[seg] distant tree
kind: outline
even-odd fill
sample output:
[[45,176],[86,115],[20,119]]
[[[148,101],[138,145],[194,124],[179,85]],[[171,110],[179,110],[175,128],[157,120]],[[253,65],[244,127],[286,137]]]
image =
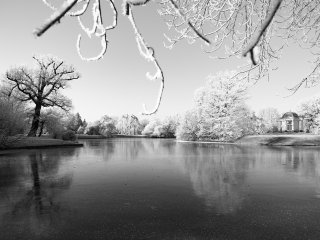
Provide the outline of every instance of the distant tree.
[[88,127],[88,130],[86,134],[91,135],[101,135],[100,125],[99,122],[95,122],[94,124]]
[[196,107],[199,111],[200,123],[200,131],[198,137],[202,139],[210,140],[231,141],[236,139],[246,134],[245,130],[242,126],[242,123],[250,119],[250,112],[245,103],[248,85],[247,81],[246,81],[240,77],[242,76],[236,77],[234,72],[222,72],[209,78],[205,86],[197,90],[195,94],[195,99]]
[[130,117],[127,113],[126,115],[122,115],[120,119],[118,121],[116,126],[117,130],[120,134],[129,134],[130,130]]
[[[265,121],[261,118],[256,116],[254,112],[252,112],[251,115],[250,120],[242,123],[246,126],[247,126],[247,128],[246,133],[250,135],[251,134],[263,134],[267,133],[270,129],[267,128],[265,124]],[[246,117],[245,119],[247,119]],[[275,130],[274,128],[273,130]]]
[[79,78],[79,74],[75,71],[73,67],[65,64],[64,61],[59,60],[52,57],[47,57],[41,58],[33,57],[36,62],[37,67],[33,69],[22,67],[16,67],[6,72],[6,80],[9,86],[4,90],[7,96],[12,96],[20,102],[29,102],[34,104],[34,110],[31,128],[27,136],[36,136],[40,121],[41,111],[42,107],[57,107],[67,111],[71,108],[71,101],[60,93],[61,90],[67,87],[69,81]]
[[152,136],[154,132],[156,127],[161,125],[161,123],[159,119],[152,119],[145,127],[143,131],[142,130],[142,135]]
[[78,131],[83,124],[82,118],[81,117],[79,113],[75,113],[77,114],[70,114],[68,120],[67,125],[67,129],[73,131],[74,133],[78,133]]
[[116,127],[119,133],[129,135],[134,135],[138,134],[138,133],[140,126],[139,118],[134,115],[125,114],[127,115],[123,115],[118,121]]
[[86,133],[88,124],[85,119],[82,121],[82,124],[78,131],[78,134],[85,134]]
[[176,132],[178,124],[178,119],[173,117],[167,117],[167,118],[160,122],[160,124],[154,128],[154,132],[151,134],[154,136],[168,138],[173,138],[176,136]]
[[143,131],[147,125],[148,125],[149,121],[148,119],[143,119],[139,121],[140,123],[139,129],[138,130],[138,134],[142,134]]
[[140,127],[140,123],[138,117],[134,115],[131,115],[130,118],[130,128],[131,134],[136,135],[137,135]]
[[195,141],[199,139],[200,125],[200,118],[197,110],[193,109],[186,112],[182,118],[180,120],[179,125],[177,129],[176,134],[177,139],[182,140]]
[[59,109],[48,108],[50,109],[45,109],[41,114],[39,127],[38,136],[40,136],[44,133],[50,134],[52,137],[57,138],[62,138],[63,133],[67,130],[68,120],[65,113],[62,111],[57,110]]
[[317,97],[306,101],[302,103],[299,107],[299,112],[304,118],[304,122],[306,130],[314,133],[318,133],[320,128],[320,98]]
[[278,121],[280,117],[280,115],[277,109],[273,108],[266,108],[261,110],[260,109],[258,117],[262,119],[267,131],[271,132],[275,132],[278,131]]
[[[27,112],[25,104],[20,103],[11,98],[0,96],[0,148],[4,148],[10,144],[11,140],[17,140],[11,136],[15,136],[18,134],[23,134],[27,126]],[[11,137],[11,139],[8,138]]]
[[108,137],[112,136],[112,135],[117,133],[116,124],[117,123],[116,119],[113,118],[106,115],[104,116],[103,116],[99,122],[99,130],[100,134],[101,134]]

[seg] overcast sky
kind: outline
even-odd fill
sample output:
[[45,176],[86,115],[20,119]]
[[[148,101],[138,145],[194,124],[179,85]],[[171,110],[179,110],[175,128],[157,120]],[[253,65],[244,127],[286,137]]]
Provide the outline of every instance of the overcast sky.
[[[109,44],[107,53],[102,60],[94,62],[86,62],[81,60],[76,51],[76,40],[79,33],[83,33],[75,18],[65,17],[60,24],[53,27],[40,38],[36,38],[33,34],[33,30],[40,25],[52,14],[52,10],[47,7],[41,0],[5,0],[1,2],[0,25],[0,73],[4,74],[10,67],[23,64],[33,66],[32,56],[39,54],[50,54],[56,56],[73,65],[81,74],[81,78],[72,82],[69,89],[64,92],[73,101],[74,111],[79,113],[89,121],[94,121],[106,114],[114,116],[118,116],[126,113],[139,115],[142,111],[142,104],[145,103],[149,108],[153,108],[157,97],[159,82],[149,81],[145,76],[146,72],[153,72],[153,65],[141,57],[136,46],[135,37],[129,21],[120,14],[117,28],[108,33]],[[154,47],[156,55],[165,75],[165,89],[162,103],[156,116],[162,117],[181,113],[192,107],[194,91],[205,83],[206,77],[219,71],[236,69],[238,65],[245,63],[249,59],[212,60],[207,53],[202,52],[200,41],[192,45],[180,41],[171,51],[163,46],[165,39],[163,34],[168,32],[168,28],[157,12],[155,2],[146,7],[134,8],[137,24],[149,45]],[[289,94],[286,88],[291,87],[309,73],[312,69],[312,65],[307,61],[312,59],[306,51],[296,47],[292,47],[286,50],[278,64],[278,70],[271,73],[270,81],[263,79],[249,90],[248,105],[256,112],[265,107],[276,107],[281,113],[290,110],[295,110],[299,102],[317,94],[320,89],[316,87],[311,89],[302,89],[292,97],[283,98]],[[89,39],[83,34],[83,55],[92,56],[99,52],[100,46],[97,39]],[[105,8],[105,15],[111,17],[110,9]],[[121,0],[116,2],[120,13],[120,4]]]

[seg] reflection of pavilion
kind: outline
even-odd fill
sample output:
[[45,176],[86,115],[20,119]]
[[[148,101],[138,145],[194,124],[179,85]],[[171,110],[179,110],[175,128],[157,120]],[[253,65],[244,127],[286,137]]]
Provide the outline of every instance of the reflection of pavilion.
[[287,147],[282,147],[280,148],[275,148],[277,153],[274,157],[278,158],[282,161],[281,162],[282,165],[286,165],[289,169],[295,170],[298,172],[302,174],[299,175],[308,176],[315,176],[318,165],[320,166],[318,159],[320,160],[318,151],[312,148],[308,149],[309,148]]

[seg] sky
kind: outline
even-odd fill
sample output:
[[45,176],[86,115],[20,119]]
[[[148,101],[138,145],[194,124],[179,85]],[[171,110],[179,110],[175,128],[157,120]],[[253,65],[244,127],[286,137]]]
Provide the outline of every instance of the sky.
[[[124,114],[134,114],[141,118],[142,104],[146,103],[147,109],[153,108],[156,101],[159,88],[159,82],[146,79],[146,72],[153,73],[154,69],[153,65],[142,57],[137,49],[134,32],[127,18],[121,15],[120,5],[122,1],[116,1],[119,13],[118,26],[113,30],[108,32],[108,49],[103,59],[92,62],[87,62],[80,59],[76,49],[76,41],[79,33],[83,35],[82,53],[88,57],[93,56],[100,51],[100,45],[98,39],[88,39],[78,24],[76,18],[64,17],[60,23],[50,29],[40,38],[34,37],[33,30],[41,25],[53,12],[40,0],[6,0],[1,4],[0,23],[0,74],[2,78],[6,71],[12,67],[23,65],[33,67],[34,63],[32,56],[50,54],[63,60],[68,64],[72,64],[81,75],[80,79],[72,81],[69,88],[62,92],[73,101],[73,111],[78,113],[88,121],[96,121],[104,115],[117,116]],[[201,49],[201,41],[191,44],[181,41],[171,50],[164,47],[165,38],[163,34],[169,34],[169,30],[157,11],[157,5],[152,2],[144,7],[137,7],[133,9],[137,24],[147,43],[154,48],[158,60],[164,72],[165,80],[165,89],[159,111],[153,117],[163,117],[182,113],[193,107],[193,99],[195,90],[204,85],[208,76],[220,71],[233,70],[247,61],[247,58],[220,60],[213,59]],[[250,108],[256,112],[263,108],[272,107],[277,108],[281,114],[288,111],[296,111],[299,104],[313,96],[317,96],[320,91],[319,86],[308,89],[302,88],[291,97],[286,97],[291,93],[286,89],[293,86],[311,72],[313,66],[309,61],[313,59],[308,52],[296,46],[292,46],[285,50],[282,57],[277,63],[278,69],[271,72],[269,79],[262,79],[249,89],[249,98],[247,102]],[[105,19],[111,20],[112,13],[106,4],[104,12]],[[56,0],[58,5],[62,0]]]

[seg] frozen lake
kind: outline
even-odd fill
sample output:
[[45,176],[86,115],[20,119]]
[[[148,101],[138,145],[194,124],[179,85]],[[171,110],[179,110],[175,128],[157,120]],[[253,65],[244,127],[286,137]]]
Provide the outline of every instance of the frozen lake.
[[119,139],[83,140],[84,148],[66,148],[31,150],[19,150],[0,155],[0,240],[13,239],[133,239],[320,239],[320,148],[312,147],[253,147],[192,143],[180,143],[173,140],[151,139],[117,138]]

